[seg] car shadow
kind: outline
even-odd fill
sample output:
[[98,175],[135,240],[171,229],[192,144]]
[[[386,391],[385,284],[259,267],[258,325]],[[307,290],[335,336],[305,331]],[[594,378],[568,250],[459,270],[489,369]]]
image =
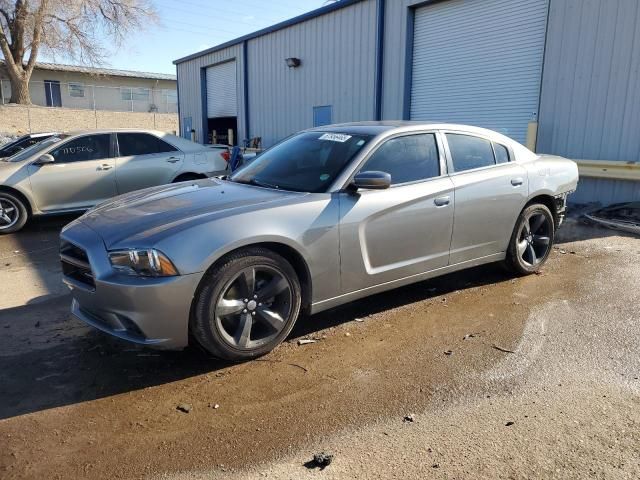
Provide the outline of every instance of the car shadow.
[[[68,314],[70,296],[66,295],[37,303],[0,311],[0,420],[52,408],[75,404],[169,383],[231,367],[231,363],[215,360],[198,347],[192,346],[180,352],[157,351],[123,342],[84,326]],[[288,340],[295,341],[299,338],[369,315],[458,290],[506,281],[513,278],[498,266],[489,265],[422,282],[380,294],[313,316],[301,318]]]
[[[55,295],[43,295],[17,306],[0,310],[0,420],[48,409],[94,400],[149,387],[158,386],[231,367],[233,372],[232,365],[212,358],[199,348],[191,347],[181,352],[163,352],[128,344],[91,329],[69,315],[70,295],[66,293]],[[289,338],[290,342],[326,329],[374,314],[442,295],[486,285],[509,281],[514,277],[497,265],[493,264],[462,271],[379,294],[315,315],[301,318]],[[35,251],[44,238],[55,239],[57,248],[58,229],[74,217],[58,217],[34,221],[27,229],[20,233],[19,243],[28,251]],[[611,230],[588,227],[578,222],[569,222],[560,230],[559,243],[621,234]],[[34,270],[42,269],[57,258],[38,259],[34,256]]]

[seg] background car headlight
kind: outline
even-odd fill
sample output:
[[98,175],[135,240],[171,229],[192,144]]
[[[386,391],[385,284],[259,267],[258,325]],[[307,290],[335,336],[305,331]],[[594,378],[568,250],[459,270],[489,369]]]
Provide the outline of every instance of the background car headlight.
[[155,277],[174,276],[179,275],[178,271],[171,261],[162,253],[154,249],[126,250],[114,251],[109,253],[109,258],[114,270],[131,275]]

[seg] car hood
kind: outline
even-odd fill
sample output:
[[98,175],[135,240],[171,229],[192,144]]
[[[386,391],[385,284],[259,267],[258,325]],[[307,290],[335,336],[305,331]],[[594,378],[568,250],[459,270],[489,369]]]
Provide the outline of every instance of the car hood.
[[178,231],[182,231],[188,226],[208,222],[219,218],[237,214],[250,210],[269,208],[275,203],[298,201],[308,195],[303,193],[285,192],[213,179],[207,179],[194,182],[175,184],[147,189],[123,195],[104,203],[89,211],[77,220],[89,227],[101,236],[107,248],[125,245],[130,248],[152,245],[159,240]]

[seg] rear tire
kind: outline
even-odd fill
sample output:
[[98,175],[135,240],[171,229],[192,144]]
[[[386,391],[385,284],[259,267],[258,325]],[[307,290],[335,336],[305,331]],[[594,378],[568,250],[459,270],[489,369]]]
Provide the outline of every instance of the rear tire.
[[532,204],[522,211],[516,223],[509,245],[505,262],[508,269],[520,275],[527,275],[535,273],[540,270],[547,260],[553,247],[555,235],[555,225],[554,218],[548,207],[542,204]]
[[4,191],[0,191],[0,235],[13,233],[22,229],[29,219],[29,212],[27,207],[21,199],[14,195]]
[[195,296],[190,325],[190,333],[204,349],[217,358],[236,362],[253,359],[269,352],[286,339],[300,314],[301,304],[301,289],[298,277],[290,263],[281,256],[267,249],[255,247],[233,253],[205,275]]

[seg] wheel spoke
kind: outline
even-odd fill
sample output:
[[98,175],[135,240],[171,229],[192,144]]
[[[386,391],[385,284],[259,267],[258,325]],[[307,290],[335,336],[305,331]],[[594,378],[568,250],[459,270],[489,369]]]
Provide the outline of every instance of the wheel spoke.
[[270,310],[266,308],[258,308],[257,313],[259,318],[271,326],[274,330],[279,331],[281,330],[284,324],[284,320],[277,312]]
[[10,206],[5,208],[4,207],[4,212],[8,214],[9,213],[15,212],[13,211],[16,210],[12,207]]
[[531,233],[530,219],[526,219],[524,223],[524,231],[527,236]]
[[4,214],[0,216],[0,219],[8,225],[9,223],[10,225],[12,221],[8,215]]
[[216,314],[219,316],[225,316],[241,312],[245,307],[244,301],[238,300],[230,300],[222,298],[218,303],[216,307]]
[[252,295],[255,289],[255,268],[251,267],[244,270],[241,274],[239,279],[243,291],[243,295],[248,298]]
[[528,244],[527,239],[520,241],[517,246],[517,248],[518,252],[521,257],[523,256],[527,248]]
[[529,254],[531,261],[530,260],[531,265],[535,265],[537,262],[537,258],[535,250],[533,246],[532,245],[528,245],[527,251]]
[[545,223],[546,219],[543,214],[539,214],[532,217],[533,221],[530,225],[531,230],[529,232],[533,233],[537,232],[544,223]]
[[539,245],[549,245],[550,243],[550,237],[541,235],[533,235],[533,240],[534,244]]
[[251,314],[247,313],[241,315],[239,324],[235,334],[234,339],[237,345],[241,347],[245,347],[249,344],[251,331],[253,322],[253,318]]
[[257,293],[259,300],[264,301],[270,299],[281,293],[289,288],[289,285],[285,278],[280,276],[275,276],[267,285],[260,289]]

